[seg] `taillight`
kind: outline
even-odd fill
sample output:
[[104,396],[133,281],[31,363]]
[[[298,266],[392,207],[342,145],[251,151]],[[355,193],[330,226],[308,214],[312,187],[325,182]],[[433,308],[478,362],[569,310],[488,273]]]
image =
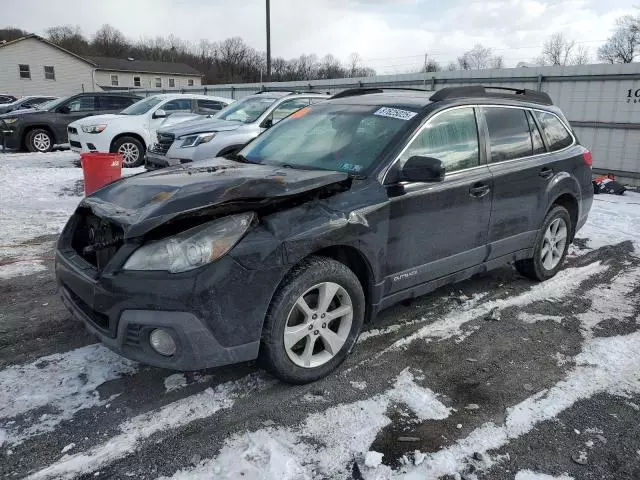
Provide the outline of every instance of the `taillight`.
[[592,167],[593,162],[592,159],[592,154],[590,151],[586,151],[583,155],[584,162],[586,166],[591,167]]

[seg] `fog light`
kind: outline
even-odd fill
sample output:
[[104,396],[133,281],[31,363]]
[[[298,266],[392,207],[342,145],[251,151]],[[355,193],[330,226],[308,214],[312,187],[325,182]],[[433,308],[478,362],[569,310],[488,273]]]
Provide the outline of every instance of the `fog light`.
[[149,339],[151,345],[154,350],[160,354],[164,356],[171,356],[175,354],[176,350],[176,344],[173,338],[166,330],[160,329],[156,329],[151,332]]

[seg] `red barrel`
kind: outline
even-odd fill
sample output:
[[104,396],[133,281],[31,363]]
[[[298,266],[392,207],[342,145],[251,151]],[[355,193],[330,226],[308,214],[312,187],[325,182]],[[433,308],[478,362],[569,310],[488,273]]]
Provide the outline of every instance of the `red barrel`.
[[89,195],[109,183],[121,178],[122,160],[122,155],[115,153],[81,153],[81,162],[84,178],[84,187],[85,195]]

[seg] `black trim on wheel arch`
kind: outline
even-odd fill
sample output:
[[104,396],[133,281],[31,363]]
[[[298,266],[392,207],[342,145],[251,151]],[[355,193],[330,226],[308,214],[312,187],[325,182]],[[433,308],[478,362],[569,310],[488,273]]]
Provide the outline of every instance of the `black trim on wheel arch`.
[[126,143],[132,143],[136,145],[139,150],[139,154],[137,159],[134,164],[125,164],[123,158],[123,167],[128,168],[132,168],[137,167],[143,164],[145,160],[146,150],[145,144],[143,140],[136,135],[132,134],[121,134],[112,140],[110,151],[113,153],[117,153],[121,146]]

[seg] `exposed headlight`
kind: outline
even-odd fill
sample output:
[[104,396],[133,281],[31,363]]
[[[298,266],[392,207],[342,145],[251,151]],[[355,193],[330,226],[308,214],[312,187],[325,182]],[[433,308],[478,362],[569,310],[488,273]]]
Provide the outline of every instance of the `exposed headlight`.
[[5,124],[10,125],[18,121],[20,119],[18,118],[6,118],[1,120],[4,121]]
[[107,125],[105,124],[101,124],[97,125],[93,125],[83,126],[81,128],[83,132],[95,134],[100,133],[106,129]]
[[172,273],[179,273],[195,269],[219,259],[232,249],[247,231],[255,217],[253,211],[240,214],[231,215],[190,229],[171,237],[143,245],[130,256],[123,268],[127,270],[160,270]]
[[207,143],[212,140],[215,136],[214,131],[209,133],[204,133],[182,137],[180,139],[184,141],[181,145],[181,148],[194,147],[204,143]]

